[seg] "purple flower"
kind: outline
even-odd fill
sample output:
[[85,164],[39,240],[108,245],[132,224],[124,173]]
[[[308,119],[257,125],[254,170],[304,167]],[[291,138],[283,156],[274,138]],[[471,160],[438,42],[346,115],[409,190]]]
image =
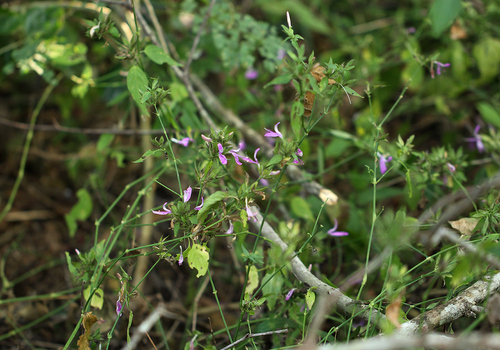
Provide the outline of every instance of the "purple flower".
[[282,60],[286,55],[286,51],[283,49],[279,49],[278,52],[277,56],[277,60]]
[[350,234],[348,232],[340,231],[336,231],[338,227],[338,223],[337,219],[334,219],[334,227],[331,229],[327,231],[327,234],[331,236],[339,237],[342,236],[346,236]]
[[171,141],[175,143],[179,144],[185,147],[187,147],[190,141],[194,141],[194,140],[188,137],[186,137],[181,140],[179,140],[175,138],[171,138]]
[[266,127],[265,130],[267,131],[264,136],[270,138],[279,137],[283,139],[283,137],[282,133],[278,130],[278,126],[280,123],[279,121],[276,125],[275,123],[274,130],[275,130],[274,132],[269,130]]
[[[294,159],[293,164],[303,165],[305,163],[300,159]],[[303,153],[301,149],[299,147],[295,153],[297,156],[302,157],[303,155]]]
[[259,182],[262,186],[267,186],[265,187],[269,186],[269,181],[266,179],[260,179]]
[[232,150],[229,151],[233,156],[235,158],[235,162],[239,165],[242,165],[241,161],[240,163],[238,152],[244,147],[244,142],[242,142],[239,144],[239,148]]
[[243,157],[243,160],[247,162],[255,164],[259,164],[257,157],[257,154],[260,149],[261,148],[257,148],[254,153],[254,160],[253,160],[248,157]]
[[253,67],[249,67],[245,73],[245,78],[249,80],[253,80],[257,78],[259,74],[257,70],[256,71]]
[[185,204],[187,202],[190,200],[192,193],[192,189],[190,185],[187,190],[184,190],[183,200]]
[[431,76],[434,80],[434,72],[433,65],[434,63],[437,67],[437,74],[440,75],[441,73],[441,68],[444,67],[449,67],[450,65],[450,63],[442,63],[438,61],[433,61],[431,65]]
[[197,206],[193,209],[198,210],[199,210],[203,207],[204,203],[204,199],[202,196],[201,199],[202,203],[198,206]]
[[227,234],[232,234],[234,230],[234,226],[232,222],[233,221],[229,221],[229,228],[226,233]]
[[392,160],[392,156],[390,156],[387,158],[384,156],[379,152],[377,152],[378,156],[379,156],[380,168],[381,174],[385,174],[385,173],[387,170],[387,162],[389,162]]
[[276,171],[271,171],[269,174],[269,175],[274,176],[280,174],[280,170],[274,170]]
[[220,160],[223,165],[226,165],[227,163],[227,159],[223,154],[223,147],[221,143],[218,143],[219,157]]
[[293,294],[296,289],[297,288],[292,288],[287,294],[285,298],[286,302],[287,301],[291,298]]
[[466,141],[475,143],[478,150],[481,154],[483,152],[485,148],[480,135],[479,136],[480,125],[476,125],[474,132],[474,137],[472,138],[466,138]]
[[446,164],[450,172],[453,173],[456,171],[456,167],[450,163],[449,162],[447,163]]
[[159,215],[167,215],[172,213],[172,211],[168,209],[167,208],[166,206],[168,202],[165,202],[163,206],[163,211],[159,210],[158,211],[152,210],[152,213]]
[[183,262],[184,259],[182,250],[182,246],[180,246],[180,254],[178,262],[179,266],[181,266]]
[[253,222],[257,222],[256,215],[259,213],[257,212],[252,212],[247,203],[246,208],[246,209],[248,220],[254,219],[253,220]]
[[202,139],[206,142],[208,143],[212,141],[212,139],[202,134],[201,135]]
[[407,33],[412,34],[416,32],[416,28],[414,27],[410,27],[408,28],[407,29]]
[[434,62],[437,66],[437,74],[440,75],[441,73],[441,67],[449,67],[450,65],[450,63],[444,63],[444,64],[440,62],[436,61]]
[[116,312],[118,316],[121,316],[121,312],[123,307],[122,302],[121,304],[120,299],[119,297],[116,303]]

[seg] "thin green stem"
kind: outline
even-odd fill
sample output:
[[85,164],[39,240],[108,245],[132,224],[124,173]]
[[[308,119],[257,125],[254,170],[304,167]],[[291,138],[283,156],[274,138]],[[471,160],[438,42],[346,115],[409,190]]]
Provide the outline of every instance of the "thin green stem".
[[51,93],[52,93],[54,89],[60,82],[64,76],[64,73],[59,73],[56,78],[52,80],[45,90],[37,104],[34,110],[30,123],[30,127],[28,131],[23,149],[23,153],[21,159],[17,177],[13,187],[6,205],[0,213],[0,222],[2,222],[6,215],[11,210],[16,196],[21,183],[24,177],[26,164],[30,147],[34,134],[34,127],[42,109]]

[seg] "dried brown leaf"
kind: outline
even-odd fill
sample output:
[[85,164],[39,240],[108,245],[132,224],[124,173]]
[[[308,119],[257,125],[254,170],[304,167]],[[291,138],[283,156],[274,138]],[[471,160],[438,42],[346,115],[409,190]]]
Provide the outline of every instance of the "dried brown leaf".
[[474,229],[479,221],[479,219],[471,218],[462,218],[462,219],[455,221],[449,221],[449,223],[452,227],[453,228],[457,230],[463,235],[471,236]]
[[401,328],[401,324],[399,322],[399,314],[401,307],[401,297],[399,297],[386,307],[386,314],[387,320],[397,328]]
[[97,322],[97,317],[90,312],[89,312],[85,314],[83,318],[82,323],[84,330],[84,334],[82,334],[79,338],[77,342],[78,350],[91,350],[89,342],[89,338],[91,334],[91,328],[93,324]]

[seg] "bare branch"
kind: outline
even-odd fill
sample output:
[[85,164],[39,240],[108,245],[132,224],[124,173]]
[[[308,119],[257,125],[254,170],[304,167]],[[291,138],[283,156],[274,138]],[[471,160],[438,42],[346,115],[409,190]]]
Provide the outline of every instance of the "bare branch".
[[282,330],[278,330],[260,333],[253,333],[255,334],[248,333],[244,336],[238,340],[227,346],[219,350],[225,350],[229,349],[247,339],[257,337],[275,334],[283,334],[288,332],[288,329],[280,329]]
[[[324,295],[333,299],[333,305],[335,306],[345,313],[352,313],[354,310],[360,312],[359,316],[367,320],[374,320],[378,322],[381,320],[385,320],[385,315],[374,309],[372,309],[367,305],[365,305],[360,302],[350,298],[342,293],[339,289],[334,288],[320,280],[310,272],[302,262],[298,256],[296,256],[290,260],[292,270],[297,279],[298,279],[307,286],[313,286],[318,288],[314,291],[320,295]],[[288,246],[278,235],[270,225],[265,221],[262,230],[262,236],[270,240],[281,247],[283,252],[287,251]],[[256,217],[258,221],[252,224],[259,229],[264,219],[259,212]],[[258,211],[258,207],[253,207],[252,211]]]
[[454,350],[463,349],[500,349],[500,334],[469,333],[465,336],[453,337],[442,334],[430,333],[423,335],[395,335],[383,337],[373,338],[366,340],[359,340],[351,341],[347,344],[326,345],[317,347],[316,350],[399,350],[421,348],[450,349]]
[[418,332],[427,332],[438,327],[456,320],[462,317],[476,317],[476,313],[481,311],[480,304],[490,295],[500,289],[500,272],[491,277],[487,277],[475,283],[457,296],[448,302],[438,306],[433,309],[414,318],[404,323],[396,332],[403,335],[414,334]]
[[202,33],[203,32],[205,28],[212,11],[213,8],[215,4],[216,0],[211,0],[211,2],[208,8],[203,21],[194,40],[189,54],[188,59],[184,67],[184,73],[185,75],[189,74],[189,69],[194,57],[196,49],[198,46]]
[[178,316],[166,310],[165,305],[159,305],[137,328],[129,343],[126,344],[121,350],[131,350],[136,348],[138,343],[141,339],[144,334],[150,330],[160,317],[168,317],[175,318]]
[[[79,128],[62,126],[55,120],[53,120],[53,125],[35,125],[33,130],[38,131],[61,132],[80,134],[99,135],[103,134],[124,135],[156,135],[163,134],[163,130],[130,130],[132,129],[123,130],[111,128],[112,129],[104,128]],[[30,126],[29,124],[13,121],[8,120],[0,117],[0,124],[23,130],[29,130]]]

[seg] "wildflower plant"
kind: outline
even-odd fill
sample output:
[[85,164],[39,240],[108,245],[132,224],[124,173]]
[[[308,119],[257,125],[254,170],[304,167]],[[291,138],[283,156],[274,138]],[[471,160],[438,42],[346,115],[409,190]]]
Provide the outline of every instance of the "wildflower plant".
[[[82,22],[93,52],[115,51],[109,58],[121,66],[111,74],[93,79],[99,72],[86,55],[86,45],[67,44],[65,56],[56,54],[68,41],[65,16],[45,24],[48,29],[4,49],[14,50],[3,74],[33,71],[50,83],[39,106],[61,80],[76,85],[55,102],[65,111],[72,111],[78,103],[93,109],[88,90],[102,91],[107,105],[126,106],[117,128],[100,135],[97,144],[68,163],[72,179],[80,179],[84,169],[95,165],[95,171],[82,181],[77,203],[65,218],[70,236],[63,244],[79,246],[66,253],[66,263],[75,284],[69,302],[81,305],[80,319],[66,341],[65,349],[75,345],[81,350],[127,342],[130,348],[138,347],[129,333],[135,329],[169,348],[175,340],[180,348],[223,347],[280,348],[312,343],[319,334],[322,343],[334,343],[384,333],[430,329],[454,322],[455,314],[436,323],[427,313],[439,303],[460,302],[462,291],[479,283],[480,291],[500,289],[497,255],[500,223],[497,174],[500,145],[498,112],[478,103],[482,121],[471,123],[467,114],[455,113],[464,101],[446,102],[464,92],[476,99],[484,95],[484,81],[495,81],[496,54],[500,45],[493,37],[472,48],[463,39],[440,52],[422,54],[419,42],[431,25],[436,46],[447,22],[455,33],[461,21],[451,17],[444,21],[434,6],[422,29],[395,21],[387,38],[377,33],[350,36],[354,44],[344,42],[332,57],[346,57],[347,64],[308,50],[309,44],[292,25],[298,19],[283,10],[282,38],[274,26],[255,19],[227,1],[196,2],[182,1],[168,13],[172,20],[162,23],[147,3],[139,9],[135,3],[121,5],[134,20],[127,24],[103,5],[87,4],[96,18]],[[437,134],[437,127],[421,132],[422,125],[411,120],[419,108],[443,115],[443,124],[469,125],[469,132]],[[16,279],[9,280],[7,252],[0,260],[1,295],[15,293]],[[311,18],[317,19],[317,27],[329,33],[340,24],[311,11],[300,23],[311,30]],[[199,305],[208,296],[217,308],[221,320],[208,325]],[[18,175],[21,180],[36,122],[35,116],[29,130]],[[486,310],[482,293],[476,304],[447,309],[464,310],[466,316]],[[39,3],[17,22],[30,23],[37,18]],[[25,328],[13,323],[0,340],[16,336]],[[149,333],[146,313],[156,314],[157,333]],[[208,79],[225,87],[218,97],[204,82]],[[88,235],[88,218],[97,212],[94,235]],[[162,301],[188,309],[181,318],[176,308],[163,309]],[[323,301],[333,299],[336,313],[328,316]],[[389,52],[376,51],[397,32]],[[120,332],[123,318],[128,317],[126,336]],[[473,54],[475,60],[463,59],[462,51]],[[477,71],[479,79],[460,80]],[[352,32],[367,30],[365,25],[355,25]],[[16,182],[10,198],[15,197],[20,181]],[[0,220],[11,210],[11,198]],[[438,285],[442,295],[430,298]],[[140,138],[141,147],[128,147]],[[314,320],[326,319],[322,329]],[[461,234],[457,239],[447,224]],[[397,83],[385,81],[397,74]],[[96,154],[89,162],[85,152]],[[53,33],[64,35],[59,43]],[[169,27],[170,33],[163,33],[161,26]],[[262,6],[262,16],[271,8]],[[124,122],[132,130],[121,130]],[[107,191],[119,187],[119,193]]]

